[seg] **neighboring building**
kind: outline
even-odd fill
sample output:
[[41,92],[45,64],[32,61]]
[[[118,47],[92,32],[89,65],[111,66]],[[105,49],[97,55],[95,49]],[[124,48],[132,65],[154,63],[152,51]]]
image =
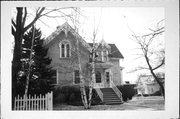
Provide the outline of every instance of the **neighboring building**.
[[[56,79],[55,83],[58,85],[79,85],[80,83],[80,79],[79,74],[77,48],[79,42],[79,48],[81,56],[81,63],[83,74],[82,74],[85,79],[85,84],[88,84],[90,80],[91,76],[91,59],[92,43],[88,43],[66,22],[61,26],[57,27],[57,28],[45,41],[44,47],[48,48],[48,57],[52,59],[50,66],[51,67],[56,70]],[[95,44],[97,52],[97,56],[95,66],[96,79],[95,83],[94,88],[109,88],[113,86],[111,85],[121,85],[122,83],[122,68],[120,65],[120,59],[123,59],[123,56],[116,46],[115,44],[108,44],[103,39],[100,43],[96,44]]]
[[138,94],[145,94],[149,95],[154,93],[160,90],[160,86],[159,85],[154,79],[152,75],[141,75],[140,80],[139,78],[140,82],[138,82],[137,87]]

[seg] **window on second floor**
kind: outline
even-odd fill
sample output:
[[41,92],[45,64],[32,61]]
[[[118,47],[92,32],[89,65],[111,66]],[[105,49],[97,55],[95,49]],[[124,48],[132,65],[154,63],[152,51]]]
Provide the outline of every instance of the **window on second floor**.
[[101,50],[103,51],[98,51],[97,55],[98,53],[98,58],[97,59],[98,61],[107,62],[108,60],[108,51],[106,50]]
[[106,50],[102,51],[102,60],[103,62],[107,62],[108,60],[108,52],[109,51]]
[[63,41],[62,42],[61,41],[59,45],[60,49],[60,58],[69,58],[71,55],[71,49],[70,51],[71,46],[70,48],[70,43],[66,41],[67,42]]

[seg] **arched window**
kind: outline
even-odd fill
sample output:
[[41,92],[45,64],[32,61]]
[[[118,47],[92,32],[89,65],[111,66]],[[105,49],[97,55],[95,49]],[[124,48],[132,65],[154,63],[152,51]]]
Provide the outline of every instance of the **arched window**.
[[61,57],[65,57],[65,44],[61,44]]
[[69,58],[71,56],[71,52],[70,47],[71,49],[70,44],[70,42],[66,40],[65,40],[59,43],[61,44],[59,44],[60,50],[60,58]]
[[68,44],[66,44],[66,56],[69,57],[70,57],[70,45]]

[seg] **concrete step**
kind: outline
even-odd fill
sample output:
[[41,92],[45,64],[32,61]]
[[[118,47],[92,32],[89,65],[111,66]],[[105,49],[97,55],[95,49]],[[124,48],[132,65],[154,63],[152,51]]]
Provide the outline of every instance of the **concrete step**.
[[103,100],[105,104],[109,105],[118,104],[122,104],[122,102],[121,101],[112,88],[101,88],[101,90],[103,94]]
[[113,105],[124,104],[122,102],[105,102],[106,105]]

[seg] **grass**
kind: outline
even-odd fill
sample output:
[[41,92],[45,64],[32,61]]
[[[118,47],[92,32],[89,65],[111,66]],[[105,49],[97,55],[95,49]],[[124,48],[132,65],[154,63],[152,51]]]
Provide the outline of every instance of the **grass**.
[[[163,97],[159,96],[151,96],[149,97],[142,97],[144,98],[139,97],[135,97],[131,100],[127,101],[129,102],[124,102],[123,104],[117,105],[101,105],[91,106],[91,109],[88,110],[149,110],[153,111],[160,110],[164,110],[164,101]],[[64,104],[55,104],[53,108],[55,110],[84,110],[84,107],[82,106],[75,106]]]

